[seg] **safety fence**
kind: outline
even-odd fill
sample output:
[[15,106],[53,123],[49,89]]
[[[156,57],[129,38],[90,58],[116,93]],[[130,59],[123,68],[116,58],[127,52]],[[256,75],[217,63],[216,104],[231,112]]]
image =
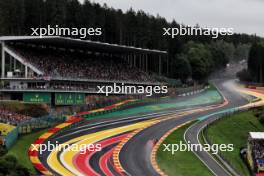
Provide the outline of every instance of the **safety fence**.
[[11,147],[16,141],[18,137],[18,129],[17,127],[15,128],[7,134],[4,138],[5,142],[4,140],[4,144],[6,147],[6,149],[10,149]]
[[[11,147],[16,141],[21,134],[25,134],[40,130],[41,129],[48,128],[54,126],[55,124],[62,123],[64,120],[65,122],[65,117],[61,115],[56,117],[50,115],[48,116],[47,116],[39,118],[34,118],[24,122],[15,127],[10,125],[9,124],[10,128],[9,130],[4,130],[4,129],[1,125],[2,140],[2,144],[7,148],[5,149],[10,149]],[[8,126],[8,124],[3,124],[6,126]]]
[[[217,116],[212,122],[208,124],[202,129],[201,134],[203,142],[208,144],[211,145],[213,144],[213,136],[210,136],[208,133],[208,129],[213,125],[228,118],[230,118],[234,115],[237,114],[251,110],[255,109],[256,107],[241,108],[237,107],[239,108],[233,108],[222,111],[216,114]],[[221,161],[221,163],[230,168],[231,168],[231,170],[229,169],[234,175],[243,175],[235,166],[230,160],[226,158],[226,153],[219,150],[217,155],[215,155],[216,159],[220,161]]]
[[4,145],[9,149],[16,140],[18,136],[18,134],[17,127],[13,126],[8,124],[0,123],[0,138],[1,142],[0,140],[0,145]]
[[[56,128],[53,128],[52,131],[56,132],[65,130],[81,123],[81,119],[86,118],[90,118],[95,117],[98,115],[104,114],[116,111],[126,107],[135,103],[137,101],[135,100],[127,100],[116,104],[95,110],[79,113],[73,116],[68,116],[64,114],[60,113],[51,114],[49,115],[37,118],[33,118],[29,120],[23,122],[18,125],[19,126],[14,127],[4,134],[3,138],[4,144],[8,150],[15,143],[19,136],[20,135],[26,134],[43,129],[53,127],[58,124],[60,130],[56,130]],[[76,119],[80,119],[77,122]],[[65,125],[62,124],[67,124]]]
[[[112,112],[134,106],[137,101],[140,104],[144,103],[153,102],[157,100],[153,98],[147,98],[149,99],[141,100],[127,100],[117,103],[113,105],[107,106],[103,108],[98,109],[89,111],[85,111],[81,113],[79,113],[74,116],[67,115],[67,113],[52,113],[46,116],[35,118],[30,119],[19,124],[15,127],[7,124],[3,124],[4,126],[0,125],[1,131],[0,135],[1,139],[0,144],[4,144],[7,149],[10,149],[13,144],[15,143],[19,136],[20,135],[27,134],[32,132],[41,130],[42,129],[54,127],[57,124],[61,124],[66,121],[70,119],[69,123],[70,122],[78,117],[87,118],[93,118],[99,115],[100,115]],[[66,125],[63,129],[65,130],[81,123],[81,119],[80,121],[73,123],[70,125]]]
[[29,120],[25,121],[21,123],[17,126],[19,135],[20,134],[24,134],[31,133],[31,132],[46,128],[49,128],[59,123],[61,123],[65,121],[65,115],[61,114],[49,114],[49,115],[42,117],[37,118],[33,118]]

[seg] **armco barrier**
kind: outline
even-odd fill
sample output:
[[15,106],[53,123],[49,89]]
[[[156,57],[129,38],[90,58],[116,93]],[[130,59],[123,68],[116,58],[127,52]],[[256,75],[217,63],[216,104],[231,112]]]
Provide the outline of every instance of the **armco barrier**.
[[22,134],[31,133],[32,131],[47,128],[49,128],[57,124],[61,123],[65,121],[65,117],[61,114],[57,115],[56,114],[54,118],[54,115],[49,115],[37,118],[33,118],[24,122],[21,123],[17,126],[19,134]]
[[15,128],[6,135],[8,136],[5,136],[5,145],[7,149],[10,149],[11,147],[16,141],[18,137],[18,128]]
[[182,97],[193,95],[204,92],[206,90],[210,88],[210,86],[205,86],[205,87],[198,89],[192,90],[188,92],[189,91],[180,94],[177,96],[181,97],[184,96]]

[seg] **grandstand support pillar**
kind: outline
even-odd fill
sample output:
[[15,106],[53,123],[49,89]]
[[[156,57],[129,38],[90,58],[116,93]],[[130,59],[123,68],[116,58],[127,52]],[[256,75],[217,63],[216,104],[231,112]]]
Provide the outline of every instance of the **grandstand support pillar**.
[[26,64],[25,69],[25,78],[29,77],[28,76],[28,66]]
[[128,54],[128,57],[127,64],[130,65],[130,54]]
[[146,72],[148,72],[148,55],[146,53]]
[[2,68],[0,69],[2,69],[1,76],[3,79],[5,76],[5,54],[4,47],[4,43],[3,41],[1,45],[2,47],[2,61],[1,62],[2,66],[1,64]]
[[14,59],[14,63],[13,68],[14,72],[16,69],[16,59]]
[[141,58],[141,68],[144,72],[144,53]]
[[134,65],[134,56],[135,55],[131,54],[131,67],[135,66]]
[[161,75],[162,69],[161,56],[160,54],[159,56],[159,75]]
[[133,58],[132,54],[129,54],[129,57],[130,61],[129,59],[130,69],[133,65]]
[[140,54],[139,59],[139,67],[141,70],[141,64],[142,54]]
[[167,60],[167,76],[169,76],[169,58],[170,57],[166,56]]
[[13,68],[12,67],[13,63],[12,62],[13,60],[11,56],[9,54],[9,71],[12,71]]
[[145,54],[143,54],[142,57],[142,70],[145,71]]
[[134,67],[136,67],[136,54],[134,54],[134,59],[133,57],[134,61]]

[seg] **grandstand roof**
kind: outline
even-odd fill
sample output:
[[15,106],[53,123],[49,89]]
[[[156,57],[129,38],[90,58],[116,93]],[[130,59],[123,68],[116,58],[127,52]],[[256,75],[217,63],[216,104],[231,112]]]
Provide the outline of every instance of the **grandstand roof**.
[[114,44],[105,43],[96,41],[86,40],[75,39],[67,37],[53,36],[45,36],[41,37],[35,36],[2,36],[1,38],[0,36],[0,41],[4,41],[23,42],[28,42],[34,44],[50,45],[59,47],[77,49],[89,49],[93,51],[104,52],[126,53],[130,53],[155,54],[166,55],[168,51],[154,50],[146,49],[142,48],[138,48],[131,46],[120,45]]
[[251,138],[254,139],[263,139],[264,141],[264,132],[251,132],[249,133]]

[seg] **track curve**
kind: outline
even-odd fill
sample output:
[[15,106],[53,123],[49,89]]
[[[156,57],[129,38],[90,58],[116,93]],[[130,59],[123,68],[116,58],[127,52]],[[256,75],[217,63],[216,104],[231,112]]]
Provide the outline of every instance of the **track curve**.
[[[203,114],[205,110],[212,111],[208,109],[216,108],[210,104],[202,104],[204,105],[186,106],[178,108],[161,110],[156,112],[139,114],[126,117],[122,117],[113,119],[94,119],[87,121],[79,126],[67,130],[44,142],[46,143],[71,144],[85,144],[102,142],[106,140],[110,140],[116,136],[138,129],[145,129],[133,138],[133,141],[129,140],[130,145],[125,145],[124,149],[128,146],[128,153],[125,154],[126,159],[122,160],[123,150],[120,152],[120,160],[128,174],[135,175],[156,175],[155,170],[154,173],[150,160],[151,147],[148,146],[149,140],[158,139],[165,133],[176,125],[182,124],[189,120],[196,119],[198,114]],[[51,173],[55,175],[91,175],[91,173],[87,173],[85,170],[87,166],[91,166],[91,169],[95,172],[92,175],[123,175],[123,173],[119,173],[113,164],[113,159],[109,157],[113,151],[114,145],[109,145],[107,149],[93,155],[93,157],[88,158],[82,160],[82,164],[84,167],[80,168],[75,164],[79,163],[74,161],[78,155],[78,152],[57,151],[47,151],[40,155],[40,160]],[[196,95],[188,97],[181,97],[176,100],[179,101],[195,97]],[[136,155],[137,160],[135,161],[130,159]],[[127,167],[124,162],[124,161],[128,161]],[[143,150],[138,146],[144,146]]]
[[[233,81],[217,80],[213,82],[222,94],[229,102],[226,106],[217,108],[204,112],[200,112],[184,116],[184,117],[169,120],[161,122],[146,129],[142,131],[132,138],[125,144],[120,153],[120,161],[125,171],[127,171],[128,175],[160,175],[156,171],[151,164],[149,153],[145,147],[149,140],[155,139],[159,139],[168,131],[174,127],[182,124],[188,121],[197,119],[199,117],[205,116],[209,114],[213,114],[219,111],[243,105],[248,102],[237,92],[233,90]],[[215,165],[211,167],[219,168],[219,171],[215,169],[214,174],[219,175],[226,173]],[[189,133],[185,136],[189,136],[191,141],[192,140],[196,139],[196,133]],[[206,162],[212,162],[208,156],[204,158]]]

